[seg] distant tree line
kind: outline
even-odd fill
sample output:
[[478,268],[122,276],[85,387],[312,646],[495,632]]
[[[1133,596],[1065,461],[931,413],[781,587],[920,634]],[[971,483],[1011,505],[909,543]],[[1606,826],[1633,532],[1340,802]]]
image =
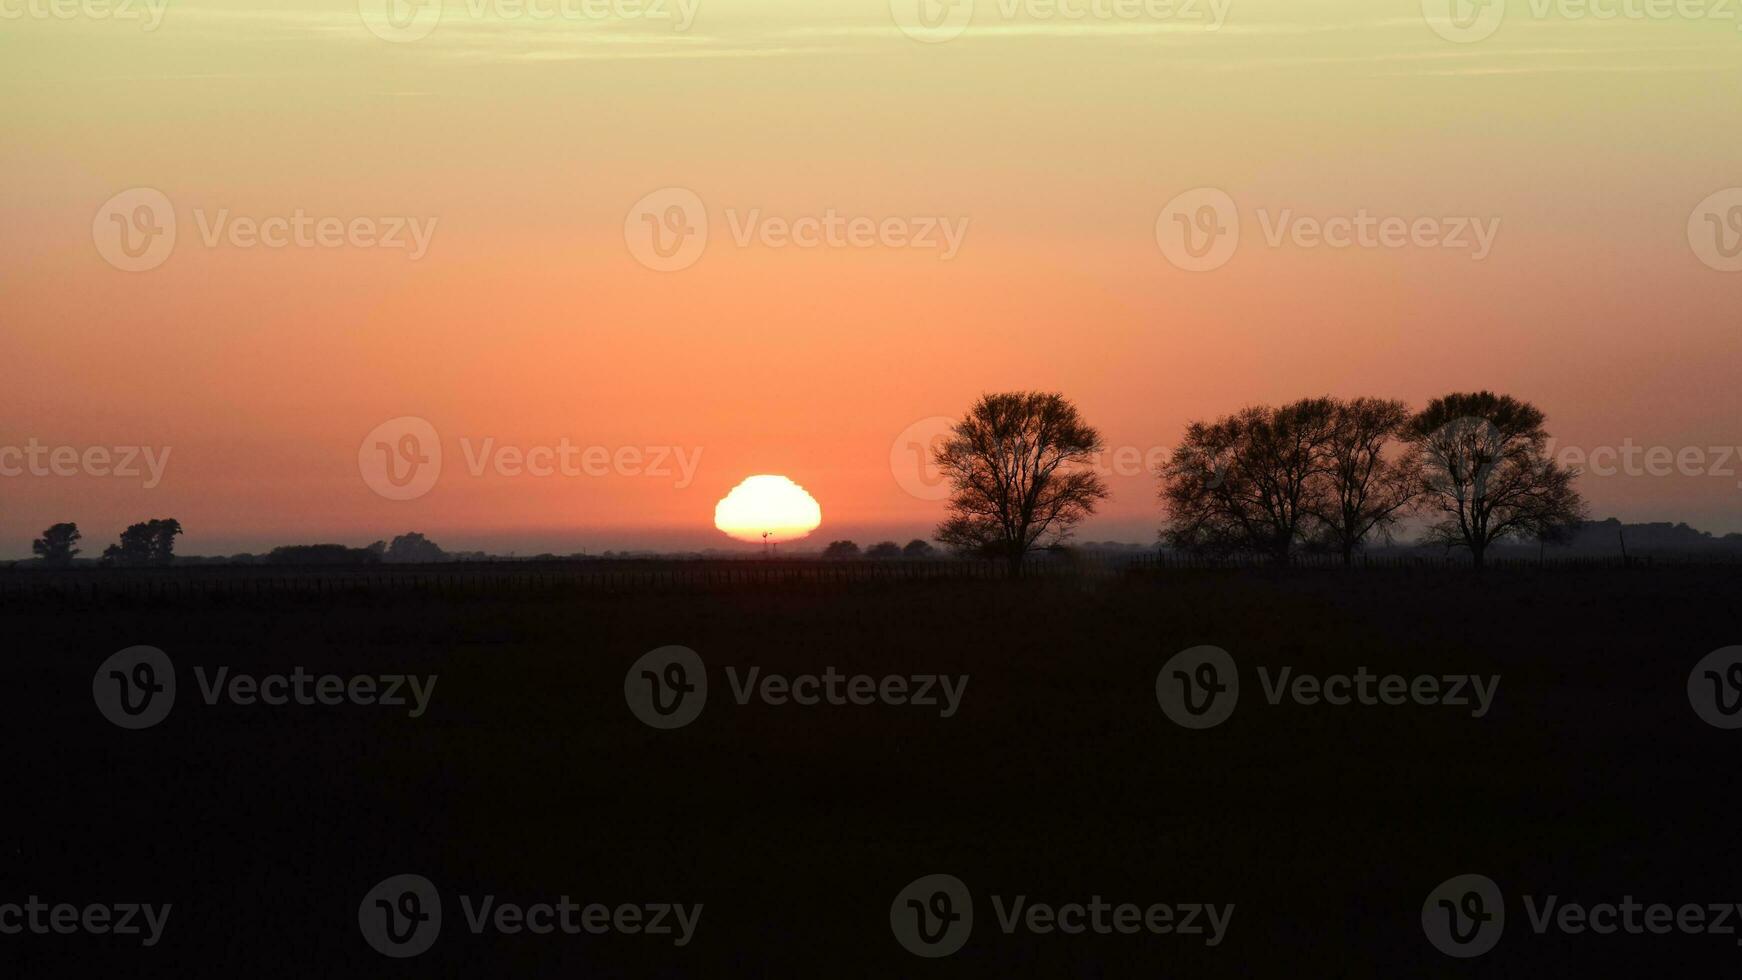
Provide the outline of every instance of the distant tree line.
[[[107,547],[102,553],[100,564],[107,566],[163,566],[173,562],[174,539],[183,533],[179,521],[172,519],[153,519],[131,525],[120,535],[118,542]],[[81,550],[76,545],[83,538],[77,523],[55,523],[31,544],[33,553],[42,564],[51,567],[69,567]]]
[[922,539],[912,539],[905,547],[893,541],[884,541],[871,545],[862,552],[858,544],[850,540],[839,540],[829,543],[822,552],[822,557],[829,559],[850,559],[862,557],[875,560],[910,559],[924,559],[934,557],[937,552],[930,543]]
[[[1395,399],[1310,397],[1281,407],[1255,406],[1213,421],[1193,421],[1158,476],[1166,520],[1161,540],[1181,551],[1211,556],[1263,556],[1285,564],[1300,550],[1338,553],[1349,563],[1373,539],[1388,539],[1406,516],[1425,518],[1429,540],[1468,550],[1479,569],[1492,545],[1506,539],[1565,541],[1585,518],[1586,506],[1573,485],[1576,472],[1549,459],[1544,414],[1526,401],[1483,391],[1437,397],[1418,413]],[[952,489],[947,516],[935,536],[959,554],[1004,558],[1018,576],[1026,557],[1037,548],[1058,546],[1110,493],[1090,464],[1105,444],[1070,402],[1057,393],[1017,392],[982,396],[933,454]]]
[[1169,518],[1163,539],[1182,551],[1213,555],[1263,555],[1284,563],[1299,549],[1339,553],[1347,563],[1373,539],[1390,540],[1393,529],[1408,515],[1424,517],[1429,541],[1467,549],[1480,568],[1492,544],[1510,538],[1559,542],[1570,535],[1585,518],[1585,505],[1573,486],[1575,472],[1549,459],[1544,413],[1527,403],[1486,391],[1435,398],[1420,413],[1395,400],[1311,398],[1278,407],[1256,406],[1211,422],[1193,422],[1162,472],[1161,496]]
[[[363,565],[384,563],[436,563],[463,557],[449,554],[420,532],[410,532],[386,541],[377,541],[363,549],[336,544],[293,545],[276,548],[264,556],[244,555],[231,556],[231,563],[286,565]],[[98,564],[105,567],[164,567],[174,562],[174,539],[183,533],[182,525],[175,519],[155,519],[131,525],[123,531],[118,542],[104,550]],[[48,528],[33,543],[32,552],[45,567],[67,567],[73,565],[82,535],[76,523],[58,523]]]
[[296,545],[276,548],[265,557],[264,563],[280,565],[352,565],[438,563],[455,558],[421,533],[411,532],[393,538],[391,542],[379,540],[364,548],[353,548],[336,544]]
[[[1480,569],[1494,544],[1508,539],[1565,542],[1586,518],[1586,505],[1573,485],[1577,472],[1550,459],[1543,412],[1511,396],[1481,391],[1437,397],[1418,413],[1396,399],[1315,397],[1280,406],[1256,405],[1213,421],[1193,421],[1158,475],[1165,520],[1160,539],[1180,551],[1210,556],[1262,556],[1283,564],[1302,551],[1338,553],[1348,563],[1374,540],[1389,541],[1400,522],[1412,516],[1426,521],[1428,541],[1467,550]],[[951,487],[946,517],[933,536],[957,555],[1002,559],[1020,576],[1026,557],[1037,549],[1058,548],[1110,493],[1092,465],[1105,443],[1064,395],[1044,392],[1008,392],[981,396],[932,455]],[[324,544],[277,548],[264,559],[274,564],[429,563],[468,557],[451,555],[418,532],[360,549]],[[167,566],[182,527],[174,518],[133,524],[102,555],[102,565]],[[851,540],[832,541],[821,554],[828,559],[930,558],[933,546],[917,538],[903,547],[885,540],[863,551]],[[72,565],[81,535],[75,523],[50,526],[32,546],[44,566]]]

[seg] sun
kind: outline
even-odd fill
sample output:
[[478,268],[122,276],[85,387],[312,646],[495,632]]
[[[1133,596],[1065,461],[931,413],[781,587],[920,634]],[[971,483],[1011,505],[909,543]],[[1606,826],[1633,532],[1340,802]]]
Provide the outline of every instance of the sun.
[[784,476],[774,475],[749,476],[716,504],[715,527],[736,540],[777,543],[803,538],[821,524],[821,512],[817,501],[800,486]]

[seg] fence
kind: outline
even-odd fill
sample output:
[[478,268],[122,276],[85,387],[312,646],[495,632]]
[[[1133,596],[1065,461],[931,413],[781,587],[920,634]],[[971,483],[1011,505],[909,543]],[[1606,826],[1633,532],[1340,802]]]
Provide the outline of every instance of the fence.
[[[901,582],[991,580],[1010,577],[1008,565],[993,561],[781,561],[699,560],[691,561],[464,562],[427,565],[382,565],[351,567],[229,566],[192,566],[151,569],[0,569],[0,600],[62,597],[98,600],[113,598],[161,599],[408,592],[440,596],[537,594],[581,591],[620,592],[849,587]],[[1079,569],[1034,562],[1023,573],[1041,579],[1081,574]]]
[[[1317,569],[1334,570],[1357,569],[1386,570],[1419,569],[1472,569],[1474,564],[1468,554],[1434,555],[1405,554],[1359,555],[1347,565],[1339,554],[1304,554],[1292,556],[1284,566],[1265,556],[1202,557],[1179,553],[1157,553],[1132,558],[1127,564],[1128,569],[1139,571],[1258,569]],[[1491,568],[1571,569],[1640,568],[1654,565],[1654,557],[1588,556],[1525,557],[1515,555],[1489,556],[1486,565]],[[1732,562],[1699,561],[1688,564],[1728,564]]]
[[[468,562],[421,565],[322,566],[194,565],[156,569],[0,569],[0,601],[65,598],[99,601],[114,599],[190,599],[262,596],[312,596],[377,593],[410,593],[437,596],[556,594],[571,592],[726,591],[737,589],[830,589],[872,587],[893,583],[1002,580],[1012,577],[1007,563],[979,560],[886,561],[750,560],[700,559],[530,562]],[[1117,579],[1144,579],[1194,571],[1321,572],[1470,569],[1469,557],[1403,555],[1361,556],[1349,568],[1335,555],[1298,555],[1283,567],[1266,558],[1208,558],[1170,553],[1147,553],[1135,555],[1080,555],[1032,560],[1023,569],[1024,579],[1088,582]],[[1489,560],[1491,568],[1564,570],[1642,568],[1654,565],[1653,558],[1591,557],[1524,558],[1511,556]],[[1684,564],[1658,559],[1657,565]]]

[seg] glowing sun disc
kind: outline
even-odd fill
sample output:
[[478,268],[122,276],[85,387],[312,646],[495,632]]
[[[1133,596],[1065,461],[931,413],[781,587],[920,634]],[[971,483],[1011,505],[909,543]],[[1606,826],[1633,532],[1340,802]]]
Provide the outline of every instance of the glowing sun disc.
[[821,524],[820,507],[814,498],[800,486],[784,476],[772,475],[755,475],[747,478],[717,503],[715,513],[716,528],[737,540],[781,542],[803,538]]

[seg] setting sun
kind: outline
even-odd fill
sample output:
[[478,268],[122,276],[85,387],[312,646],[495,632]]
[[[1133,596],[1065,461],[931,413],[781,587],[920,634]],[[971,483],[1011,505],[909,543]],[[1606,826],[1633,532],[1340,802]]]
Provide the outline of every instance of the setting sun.
[[803,538],[821,524],[820,506],[807,491],[786,477],[775,475],[759,475],[748,477],[717,503],[715,514],[715,526],[737,540],[777,543]]
[[767,962],[799,975],[1121,976],[1131,974],[1438,975],[1479,957],[1498,974],[1675,975],[1723,962],[1742,910],[1734,837],[1742,786],[1721,777],[1742,739],[1742,329],[1742,0],[0,0],[0,616],[9,752],[0,898],[0,976],[252,976],[264,960],[307,977],[476,974],[735,975]]

